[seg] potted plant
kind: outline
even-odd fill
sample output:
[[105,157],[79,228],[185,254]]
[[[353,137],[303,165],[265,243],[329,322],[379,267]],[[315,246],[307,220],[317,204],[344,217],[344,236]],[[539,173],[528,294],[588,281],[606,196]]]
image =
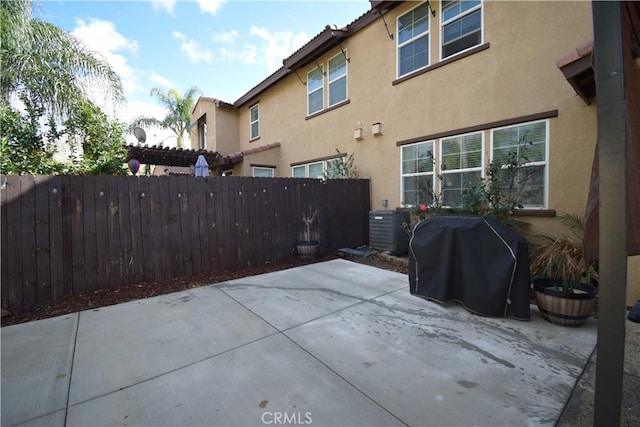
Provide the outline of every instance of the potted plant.
[[302,219],[304,225],[303,230],[299,237],[297,244],[297,253],[303,258],[314,258],[317,256],[319,248],[319,243],[316,232],[314,231],[312,226],[316,219],[317,215],[317,210],[310,210],[309,214],[303,212]]
[[552,323],[564,326],[581,326],[592,313],[597,293],[596,283],[598,278],[596,263],[586,263],[583,254],[583,244],[582,240],[584,229],[582,218],[571,214],[564,214],[559,216],[560,222],[568,228],[569,233],[560,236],[542,235],[533,243],[533,248],[530,254],[530,266],[535,297],[541,316]]

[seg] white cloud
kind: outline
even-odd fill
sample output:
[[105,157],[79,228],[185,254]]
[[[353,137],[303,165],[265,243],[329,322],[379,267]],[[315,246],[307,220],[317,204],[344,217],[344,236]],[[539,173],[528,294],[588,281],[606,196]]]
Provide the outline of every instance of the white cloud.
[[165,87],[169,89],[173,88],[176,86],[171,81],[164,77],[154,71],[152,71],[150,77],[149,75],[149,80],[153,83],[157,85]]
[[154,10],[163,10],[173,15],[173,11],[177,0],[152,0],[152,6]]
[[218,49],[218,53],[221,58],[232,60],[236,60],[240,61],[245,64],[254,65],[258,63],[260,58],[259,57],[258,50],[257,46],[249,44],[245,44],[243,48],[231,49],[223,47]]
[[305,31],[301,31],[295,34],[290,31],[278,31],[272,32],[264,28],[252,26],[250,30],[250,35],[258,37],[261,41],[266,42],[266,46],[260,49],[263,53],[263,60],[271,72],[282,66],[282,60],[291,54],[306,43],[310,39]]
[[[138,80],[136,74],[129,64],[125,54],[136,54],[138,50],[138,43],[134,40],[128,39],[117,31],[113,22],[91,18],[87,21],[80,19],[76,20],[76,27],[71,33],[82,42],[90,50],[97,53],[104,58],[118,75],[119,75],[126,95],[136,91],[138,87]],[[92,95],[95,101],[101,104],[106,103],[104,91],[99,90],[99,88],[91,88]],[[102,106],[109,108],[105,105]]]
[[196,0],[202,12],[206,12],[211,14],[216,15],[218,11],[227,0]]
[[216,34],[212,37],[213,40],[219,42],[223,42],[227,43],[232,44],[236,41],[235,40],[239,35],[238,31],[234,29],[228,31],[226,31]]
[[171,34],[176,40],[180,41],[180,49],[186,54],[190,61],[194,62],[198,62],[202,61],[207,62],[211,62],[212,58],[212,52],[208,49],[202,48],[198,42],[192,39],[188,39],[185,35],[179,32],[175,31]]

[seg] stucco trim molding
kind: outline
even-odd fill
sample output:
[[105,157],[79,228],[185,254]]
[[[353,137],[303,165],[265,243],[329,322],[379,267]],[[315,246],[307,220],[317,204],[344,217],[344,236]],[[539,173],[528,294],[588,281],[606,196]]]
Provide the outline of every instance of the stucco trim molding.
[[326,156],[309,160],[302,161],[293,163],[290,164],[291,167],[312,163],[329,160],[343,157],[347,157],[347,153],[340,153],[334,155]]
[[316,117],[333,110],[348,104],[350,103],[350,99],[346,99],[348,100],[343,101],[325,109],[308,116],[305,117],[305,121]]
[[462,134],[494,128],[513,125],[533,121],[556,117],[558,116],[558,109],[538,113],[491,122],[485,123],[468,127],[462,128],[426,135],[398,141],[396,142],[396,146],[401,146],[414,143],[437,139]]
[[392,81],[392,85],[396,85],[420,75],[429,72],[446,65],[474,54],[487,49],[491,46],[488,42],[454,56],[443,60],[418,71],[412,73],[408,75],[404,76]]

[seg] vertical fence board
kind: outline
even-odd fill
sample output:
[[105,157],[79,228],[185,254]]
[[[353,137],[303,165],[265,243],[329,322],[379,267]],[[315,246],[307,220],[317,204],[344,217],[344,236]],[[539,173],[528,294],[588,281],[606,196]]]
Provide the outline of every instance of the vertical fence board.
[[193,263],[193,258],[192,243],[190,240],[190,234],[191,226],[190,218],[191,213],[189,209],[189,202],[190,196],[188,192],[188,181],[189,177],[185,176],[178,176],[178,189],[181,196],[180,199],[180,233],[182,238],[183,266],[182,264],[183,274],[189,276],[194,274]]
[[106,287],[114,287],[122,284],[122,265],[120,232],[120,215],[118,181],[122,181],[121,177],[113,176],[105,176],[104,181],[106,205],[106,231],[108,242],[108,246],[107,259],[105,265]]
[[36,260],[35,256],[36,250],[35,221],[35,180],[34,176],[25,175],[21,177],[21,247],[22,265],[23,305],[28,306],[33,306],[37,301],[36,266]]
[[213,177],[206,177],[206,192],[205,196],[206,216],[206,226],[207,242],[209,258],[209,265],[210,271],[214,271],[220,267],[218,252],[218,227],[216,215],[216,192],[218,192],[219,186],[218,187],[219,178]]
[[154,228],[158,228],[162,232],[155,236],[154,245],[156,249],[157,268],[158,274],[158,280],[165,280],[171,278],[171,261],[168,255],[169,223],[169,189],[167,176],[160,176],[155,179],[157,188],[153,190],[157,192],[157,196],[153,200],[157,203],[154,207],[154,218],[152,218]]
[[0,286],[1,306],[3,309],[8,307],[9,278],[8,271],[8,255],[9,247],[7,235],[8,231],[7,210],[7,177],[4,175],[0,175],[0,245]]
[[155,278],[153,241],[152,236],[155,231],[152,228],[152,218],[151,205],[153,196],[150,190],[150,181],[152,178],[148,176],[140,176],[139,180],[140,220],[140,227],[142,262],[143,280],[147,282],[154,282]]
[[151,249],[153,268],[153,281],[156,282],[160,280],[164,276],[163,269],[163,248],[162,244],[163,240],[163,233],[160,203],[160,189],[158,177],[154,176],[149,177],[149,193],[150,213],[151,227],[152,231],[151,238]]
[[63,295],[69,294],[73,293],[74,287],[73,276],[74,268],[73,247],[72,238],[73,234],[72,219],[74,216],[75,200],[73,200],[71,189],[71,177],[67,176],[60,176],[60,192],[62,215],[62,249],[63,267],[62,271],[63,277]]
[[109,287],[109,243],[109,224],[108,195],[104,176],[95,176],[93,180],[94,181],[93,198],[95,202],[95,232],[96,262],[96,279],[93,281],[96,285],[96,289],[104,289]]
[[193,273],[195,275],[202,273],[201,250],[199,230],[199,214],[198,209],[199,205],[198,200],[200,198],[199,189],[196,177],[187,177],[187,186],[189,196],[187,200],[188,208],[188,222],[185,223],[188,227],[187,237],[191,247],[191,254]]
[[36,248],[36,300],[38,305],[47,304],[51,303],[52,299],[51,284],[51,272],[50,259],[51,247],[50,224],[50,193],[49,184],[50,178],[45,176],[35,176],[35,226]]
[[82,293],[85,291],[84,268],[84,257],[85,253],[84,248],[84,223],[83,218],[84,214],[83,197],[82,193],[83,181],[71,177],[70,184],[71,199],[73,214],[71,219],[72,237],[73,280],[73,293]]
[[133,251],[131,223],[131,205],[130,200],[131,196],[129,187],[137,183],[137,177],[127,177],[127,179],[123,179],[118,182],[118,211],[120,215],[120,241],[121,275],[123,284],[133,283]]
[[49,237],[48,235],[50,249],[49,255],[51,293],[51,303],[59,300],[64,294],[64,261],[65,263],[63,248],[64,241],[62,195],[62,176],[55,176],[50,178],[49,187]]
[[222,216],[223,232],[223,242],[220,253],[223,267],[226,268],[231,268],[233,264],[234,256],[232,245],[233,239],[233,231],[234,225],[232,216],[233,214],[231,205],[233,198],[232,191],[233,193],[232,178],[234,177],[225,177],[220,178],[222,186],[221,190],[222,196],[222,203],[219,212]]
[[169,238],[165,242],[169,244],[169,250],[168,254],[171,262],[171,272],[174,277],[179,277],[184,275],[184,265],[182,247],[182,239],[180,225],[180,213],[182,197],[179,189],[177,177],[172,177],[169,181]]
[[103,243],[97,241],[96,226],[96,180],[96,176],[84,176],[82,188],[82,193],[84,209],[83,221],[84,227],[84,279],[86,291],[94,291],[98,289],[98,282],[97,247]]
[[203,273],[209,273],[211,269],[209,250],[209,229],[207,226],[207,200],[209,197],[209,181],[207,177],[197,177],[196,182],[199,190],[198,205],[198,220],[199,232],[198,230],[200,245],[200,255],[201,269]]
[[22,305],[22,269],[21,254],[22,250],[21,245],[21,211],[20,207],[21,181],[21,176],[11,175],[6,177],[6,184],[7,204],[6,208],[7,222],[6,235],[2,235],[7,241],[8,250],[6,267],[7,271],[9,291],[7,296],[3,291],[3,304],[7,303],[7,307],[16,307]]
[[130,270],[131,277],[130,278],[131,283],[135,283],[144,281],[144,273],[143,269],[144,261],[142,245],[142,228],[140,178],[136,176],[129,181],[129,186],[130,226],[131,239]]

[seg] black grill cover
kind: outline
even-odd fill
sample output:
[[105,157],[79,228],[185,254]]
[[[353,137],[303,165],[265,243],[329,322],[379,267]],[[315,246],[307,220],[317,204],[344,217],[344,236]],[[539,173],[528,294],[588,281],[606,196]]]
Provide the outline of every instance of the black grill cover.
[[523,320],[530,320],[529,293],[529,271],[527,240],[492,217],[450,215],[434,216],[415,225],[410,242],[409,259],[409,277],[411,294],[419,296],[442,303],[452,301],[461,302],[470,312],[491,317],[508,317]]

